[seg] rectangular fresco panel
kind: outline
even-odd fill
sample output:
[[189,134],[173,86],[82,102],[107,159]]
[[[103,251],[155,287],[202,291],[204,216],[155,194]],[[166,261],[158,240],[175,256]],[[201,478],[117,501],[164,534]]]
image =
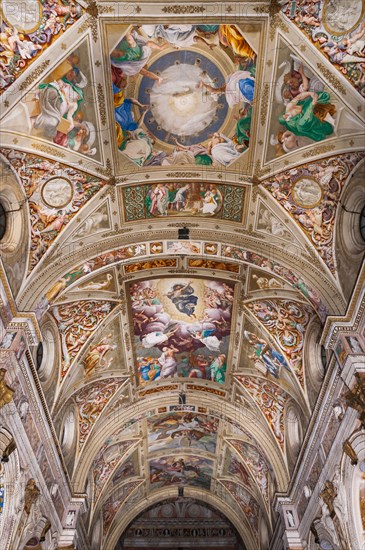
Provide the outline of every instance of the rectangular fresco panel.
[[177,377],[184,377],[204,379],[223,384],[225,380],[231,325],[232,310],[234,291],[234,284],[207,279],[187,279],[165,278],[138,282],[130,285],[131,312],[134,328],[136,361],[139,383],[145,386],[153,381]]
[[242,222],[244,210],[245,188],[237,186],[202,182],[179,182],[167,182],[126,187],[122,189],[125,221],[132,221],[142,219],[164,217],[179,217],[183,216],[210,217],[225,219],[235,222]]
[[162,449],[172,449],[182,447],[189,447],[201,449],[209,452],[214,453],[216,448],[216,442],[219,419],[205,415],[199,415],[194,412],[178,412],[172,411],[166,414],[151,417],[147,419],[148,433],[148,438],[149,452],[156,451]]
[[150,482],[153,489],[168,486],[175,484],[182,485],[186,485],[203,488],[209,490],[212,476],[213,463],[211,460],[194,456],[173,456],[157,458],[149,462],[150,468]]

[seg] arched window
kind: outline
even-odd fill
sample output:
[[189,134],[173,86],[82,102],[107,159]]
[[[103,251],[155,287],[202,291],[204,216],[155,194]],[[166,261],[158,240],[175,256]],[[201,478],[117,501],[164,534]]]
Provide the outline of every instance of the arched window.
[[40,379],[43,383],[47,382],[52,374],[55,358],[55,337],[52,330],[47,327],[43,331],[43,342],[38,345],[36,361],[38,373]]
[[5,209],[2,203],[0,201],[0,241],[2,240],[6,232],[7,226],[7,217]]
[[359,224],[360,234],[363,241],[365,242],[365,205],[364,205],[361,211],[359,220]]
[[327,365],[327,353],[325,348],[322,344],[321,349],[321,362],[324,370],[326,369]]
[[43,358],[43,346],[42,342],[39,342],[37,349],[36,356],[36,366],[38,371],[41,366]]
[[0,473],[0,516],[2,515],[4,507],[5,490],[2,479],[2,475]]
[[76,432],[75,417],[74,411],[71,407],[65,414],[61,431],[61,447],[64,453],[64,454],[68,454],[72,448]]

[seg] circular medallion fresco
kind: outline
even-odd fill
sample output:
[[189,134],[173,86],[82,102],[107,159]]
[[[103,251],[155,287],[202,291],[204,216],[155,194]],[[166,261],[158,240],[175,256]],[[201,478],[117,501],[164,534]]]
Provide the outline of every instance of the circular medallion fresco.
[[18,30],[27,33],[34,32],[40,25],[43,13],[41,2],[38,0],[25,0],[21,2],[18,0],[1,0],[1,11],[4,19],[8,24]]
[[41,192],[42,199],[45,204],[50,207],[55,208],[62,208],[66,206],[72,199],[73,195],[73,188],[72,184],[68,179],[61,177],[55,177],[48,180],[43,186]]
[[294,183],[292,192],[294,201],[298,206],[305,208],[312,208],[318,205],[321,200],[322,196],[322,189],[318,182],[311,178],[307,177],[303,177],[298,180]]
[[199,52],[189,51],[174,51],[161,56],[149,66],[149,71],[158,75],[164,81],[160,82],[143,77],[140,85],[138,99],[143,104],[150,104],[151,107],[145,118],[144,123],[151,134],[161,141],[173,144],[175,138],[187,145],[194,145],[206,140],[215,132],[219,131],[225,120],[228,113],[228,106],[224,95],[212,94],[201,88],[200,84],[203,81],[218,87],[224,85],[225,81],[224,76],[216,64]]
[[347,34],[357,27],[361,20],[364,14],[365,4],[363,0],[325,0],[322,17],[322,21],[325,28],[330,34],[340,36]]

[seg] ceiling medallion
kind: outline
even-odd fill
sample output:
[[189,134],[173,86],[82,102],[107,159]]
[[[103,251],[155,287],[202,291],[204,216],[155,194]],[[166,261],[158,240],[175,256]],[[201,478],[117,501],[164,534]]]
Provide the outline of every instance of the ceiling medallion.
[[74,190],[71,181],[63,177],[56,176],[49,179],[43,186],[41,192],[41,196],[44,203],[48,206],[52,208],[63,208],[69,204],[72,199]]
[[320,185],[317,181],[312,178],[308,177],[304,177],[299,179],[294,183],[292,192],[294,201],[298,206],[305,208],[313,208],[321,202],[323,191]]
[[342,36],[350,32],[356,28],[361,21],[364,13],[365,5],[363,2],[354,2],[350,0],[349,2],[338,2],[338,0],[325,0],[322,13],[322,22],[325,29],[331,34],[337,36]]
[[26,0],[20,4],[18,0],[2,0],[1,5],[1,11],[4,19],[9,27],[13,27],[18,30],[28,34],[34,32],[39,28],[43,14],[42,3],[38,0]]

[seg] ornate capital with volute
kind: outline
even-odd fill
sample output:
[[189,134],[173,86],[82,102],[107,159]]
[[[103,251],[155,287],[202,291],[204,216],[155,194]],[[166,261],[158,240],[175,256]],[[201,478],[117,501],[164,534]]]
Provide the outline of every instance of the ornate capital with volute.
[[359,418],[364,428],[365,426],[365,372],[356,372],[355,375],[356,382],[352,389],[348,390],[345,395],[345,399],[348,406],[356,410],[360,413]]
[[13,398],[14,392],[14,391],[11,387],[6,384],[5,379],[6,369],[2,368],[0,368],[0,409],[11,402]]

